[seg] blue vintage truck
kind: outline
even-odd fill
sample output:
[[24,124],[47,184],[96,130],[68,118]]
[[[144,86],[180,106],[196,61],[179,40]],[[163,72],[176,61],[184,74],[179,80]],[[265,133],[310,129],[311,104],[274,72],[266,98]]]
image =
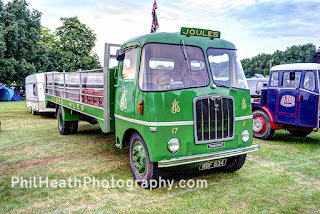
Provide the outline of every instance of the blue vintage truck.
[[319,90],[320,64],[314,63],[296,63],[294,64],[286,64],[274,66],[271,70],[268,85],[266,88],[261,89],[260,98],[255,98],[252,103],[253,119],[253,136],[262,140],[270,139],[273,135],[276,129],[287,129],[293,136],[303,137],[309,134],[320,126],[319,119]]

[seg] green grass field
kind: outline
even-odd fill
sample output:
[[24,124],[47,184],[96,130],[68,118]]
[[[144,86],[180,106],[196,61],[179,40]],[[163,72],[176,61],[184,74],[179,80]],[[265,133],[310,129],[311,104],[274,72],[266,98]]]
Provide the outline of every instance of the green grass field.
[[208,188],[174,188],[170,191],[166,188],[158,188],[151,191],[136,186],[131,190],[124,188],[95,188],[91,186],[84,188],[12,188],[11,183],[12,177],[45,177],[58,180],[73,177],[82,178],[88,176],[103,180],[120,179],[132,179],[129,163],[127,149],[119,150],[115,145],[114,135],[101,133],[99,126],[93,126],[84,122],[79,123],[79,133],[74,135],[62,136],[58,133],[56,118],[37,115],[33,117],[25,106],[25,102],[0,102],[0,118],[1,122],[0,141],[0,212],[7,213],[37,213],[44,212],[67,213],[85,213],[89,212],[106,213],[122,212],[129,213],[254,213],[320,213],[320,132],[315,132],[304,138],[293,137],[286,131],[277,131],[271,141],[254,140],[254,144],[261,144],[260,151],[248,155],[247,160],[243,168],[234,173],[225,173],[218,170],[198,171],[197,165],[168,168],[164,170],[163,179],[175,179],[175,185],[181,179],[206,179],[208,183]]

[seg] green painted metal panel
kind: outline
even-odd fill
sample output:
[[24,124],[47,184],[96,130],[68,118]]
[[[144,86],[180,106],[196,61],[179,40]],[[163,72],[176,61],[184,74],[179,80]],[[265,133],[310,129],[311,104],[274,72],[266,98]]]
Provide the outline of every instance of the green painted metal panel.
[[139,45],[140,47],[147,43],[157,43],[176,44],[180,44],[182,38],[184,41],[185,45],[199,46],[201,48],[205,50],[210,47],[216,48],[235,49],[236,49],[235,45],[232,43],[223,39],[214,39],[212,40],[208,37],[199,37],[193,36],[187,37],[178,33],[166,33],[163,32],[159,33],[154,33],[130,39],[121,47],[125,48],[134,44]]
[[[99,120],[103,121],[104,112],[102,108],[97,107],[85,104],[78,102],[72,101],[54,96],[47,94],[46,95],[46,100],[57,104],[67,108],[74,111],[90,116],[97,119],[99,122]],[[101,126],[102,132],[103,130],[103,126]]]
[[[225,141],[225,147],[214,149],[208,149],[206,144],[195,144],[194,135],[194,129],[193,124],[189,125],[181,125],[159,126],[159,122],[178,122],[185,121],[193,122],[193,99],[198,96],[210,94],[229,95],[233,94],[236,111],[235,119],[245,116],[251,115],[250,98],[249,91],[245,90],[232,90],[225,88],[221,88],[211,89],[210,87],[201,88],[155,93],[137,91],[137,100],[144,99],[144,114],[142,115],[138,114],[137,111],[126,114],[131,116],[132,119],[134,114],[137,121],[145,121],[150,122],[145,125],[137,124],[136,121],[132,122],[117,118],[116,119],[116,134],[122,141],[124,132],[128,129],[135,129],[142,135],[148,147],[150,155],[152,161],[156,162],[161,160],[180,157],[188,155],[201,154],[212,152],[249,146],[252,145],[252,118],[241,120],[235,122],[235,128],[234,139],[229,141]],[[172,154],[168,149],[168,142],[173,136],[179,139],[181,143],[181,149],[176,154]],[[250,140],[244,144],[241,139],[241,133],[244,129],[248,130],[250,134]],[[178,103],[180,111],[173,114],[172,111],[173,102],[175,99]],[[157,127],[157,132],[151,132],[149,127]],[[119,114],[124,115],[120,110],[119,106],[116,106],[116,110]],[[242,101],[245,100],[247,107],[242,109]],[[153,121],[156,126],[151,126]]]
[[68,121],[78,121],[79,119],[79,113],[70,109],[66,108],[67,107],[62,107],[62,116],[63,120]]

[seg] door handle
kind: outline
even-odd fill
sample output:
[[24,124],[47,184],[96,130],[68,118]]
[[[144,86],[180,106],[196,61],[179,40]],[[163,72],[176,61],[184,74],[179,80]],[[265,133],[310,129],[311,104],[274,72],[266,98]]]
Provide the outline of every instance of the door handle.
[[302,98],[302,97],[301,93],[298,98],[298,101],[301,102]]

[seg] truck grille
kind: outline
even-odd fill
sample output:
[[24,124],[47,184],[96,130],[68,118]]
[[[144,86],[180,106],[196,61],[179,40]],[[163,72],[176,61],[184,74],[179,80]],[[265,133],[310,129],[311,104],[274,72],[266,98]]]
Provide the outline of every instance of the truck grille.
[[207,95],[209,96],[196,97],[193,102],[194,108],[194,120],[195,144],[201,144],[229,140],[234,138],[234,104],[232,96],[218,95]]

